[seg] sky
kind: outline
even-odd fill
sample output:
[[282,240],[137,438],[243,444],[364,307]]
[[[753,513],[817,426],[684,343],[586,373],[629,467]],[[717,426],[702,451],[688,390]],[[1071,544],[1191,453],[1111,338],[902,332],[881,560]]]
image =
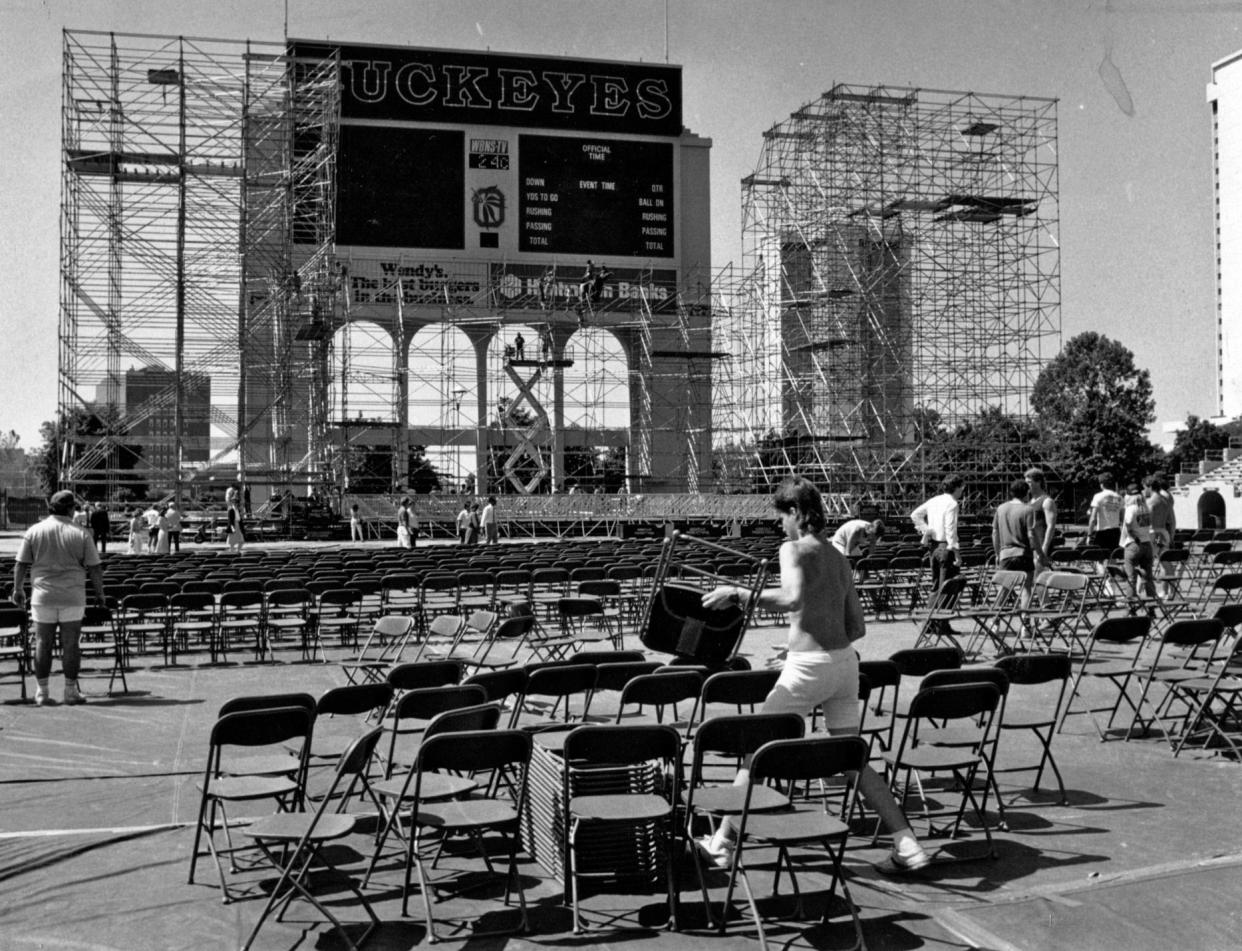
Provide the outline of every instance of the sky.
[[0,433],[16,430],[25,449],[38,446],[38,426],[56,410],[62,29],[277,41],[285,31],[297,37],[625,60],[666,61],[683,66],[684,125],[712,141],[713,265],[741,260],[740,181],[759,161],[762,131],[837,83],[904,86],[1058,98],[1062,338],[1093,329],[1125,344],[1151,374],[1160,422],[1215,414],[1215,303],[1211,113],[1204,94],[1212,63],[1242,48],[1242,3],[1225,0],[767,0],[407,0],[198,0],[0,0],[0,322]]

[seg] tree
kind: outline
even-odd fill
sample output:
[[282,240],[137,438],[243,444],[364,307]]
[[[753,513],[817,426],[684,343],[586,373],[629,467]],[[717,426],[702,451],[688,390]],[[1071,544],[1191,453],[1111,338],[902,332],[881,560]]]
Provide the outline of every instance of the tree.
[[1086,332],[1071,339],[1059,354],[1046,365],[1034,385],[1031,401],[1040,425],[1040,454],[1075,494],[1089,490],[1100,472],[1109,469],[1123,482],[1146,475],[1161,465],[1161,451],[1148,440],[1147,430],[1156,417],[1149,372],[1135,366],[1133,353],[1120,343],[1094,332]]
[[1167,463],[1170,472],[1179,473],[1183,468],[1195,466],[1207,453],[1222,450],[1230,445],[1230,431],[1192,414],[1187,416],[1184,429],[1177,433],[1173,447],[1168,456]]
[[0,450],[9,450],[19,448],[20,441],[21,437],[15,430],[11,430],[6,433],[0,434]]

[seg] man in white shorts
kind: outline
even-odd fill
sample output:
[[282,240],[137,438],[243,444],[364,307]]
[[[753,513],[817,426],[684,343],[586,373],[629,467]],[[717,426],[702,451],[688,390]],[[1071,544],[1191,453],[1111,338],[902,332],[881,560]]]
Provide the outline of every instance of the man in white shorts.
[[89,532],[73,524],[74,497],[71,491],[59,491],[49,499],[50,515],[25,532],[16,560],[12,600],[20,607],[25,605],[24,585],[29,574],[32,590],[30,610],[36,633],[36,705],[43,706],[49,703],[48,680],[51,672],[53,645],[59,628],[65,682],[64,703],[74,705],[85,702],[77,683],[80,664],[79,638],[86,605],[86,581],[88,573],[100,605],[105,604],[100,559]]

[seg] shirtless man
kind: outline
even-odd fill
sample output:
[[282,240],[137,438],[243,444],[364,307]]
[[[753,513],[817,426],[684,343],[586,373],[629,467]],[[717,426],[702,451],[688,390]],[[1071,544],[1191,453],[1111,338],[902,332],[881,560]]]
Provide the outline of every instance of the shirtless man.
[[[782,483],[773,498],[786,538],[779,551],[781,585],[760,592],[757,607],[762,610],[789,613],[787,652],[780,677],[764,702],[761,712],[809,714],[817,705],[822,706],[826,730],[833,735],[855,735],[859,732],[858,657],[852,644],[866,635],[863,613],[847,560],[826,539],[826,519],[821,496],[813,484],[799,476]],[[867,765],[856,776],[861,795],[893,836],[892,862],[898,869],[911,870],[926,866],[930,860],[884,780]],[[719,866],[730,863],[737,834],[726,817],[715,834],[699,841],[700,848]],[[740,603],[746,593],[736,586],[724,584],[703,595],[703,605],[709,608]],[[748,780],[747,770],[741,769],[734,784],[745,785]]]

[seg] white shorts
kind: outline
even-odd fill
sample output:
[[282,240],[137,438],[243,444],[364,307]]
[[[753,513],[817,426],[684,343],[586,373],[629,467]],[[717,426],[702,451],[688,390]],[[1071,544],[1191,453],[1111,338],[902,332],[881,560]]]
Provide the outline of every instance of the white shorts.
[[54,607],[31,604],[31,616],[34,623],[46,624],[69,623],[82,621],[85,613],[85,606],[67,607]]
[[833,730],[857,730],[860,722],[860,710],[858,697],[859,675],[857,654],[851,646],[831,651],[788,652],[780,677],[763,704],[761,713],[780,713],[789,712],[806,715],[818,705],[822,705],[826,728]]

